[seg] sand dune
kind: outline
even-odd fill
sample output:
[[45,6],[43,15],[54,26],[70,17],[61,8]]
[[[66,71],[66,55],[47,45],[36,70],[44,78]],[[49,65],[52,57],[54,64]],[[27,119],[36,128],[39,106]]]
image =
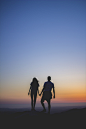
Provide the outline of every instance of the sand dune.
[[18,129],[22,127],[25,128],[32,128],[30,129],[37,128],[54,128],[52,127],[57,128],[55,127],[64,128],[70,128],[68,129],[73,128],[74,129],[80,128],[82,129],[86,127],[85,121],[86,113],[86,108],[82,108],[84,109],[72,109],[61,113],[57,113],[51,114],[50,115],[46,113],[42,113],[38,111],[31,111],[15,112],[10,112],[8,111],[4,112],[0,112],[0,120],[3,127],[4,128],[6,127],[4,126],[11,128],[18,128]]

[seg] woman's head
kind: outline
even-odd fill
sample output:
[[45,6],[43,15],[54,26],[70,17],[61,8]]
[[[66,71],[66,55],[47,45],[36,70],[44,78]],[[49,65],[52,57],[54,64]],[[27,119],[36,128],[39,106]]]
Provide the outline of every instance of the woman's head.
[[38,83],[37,77],[36,79],[34,76],[33,81],[33,82],[37,82]]

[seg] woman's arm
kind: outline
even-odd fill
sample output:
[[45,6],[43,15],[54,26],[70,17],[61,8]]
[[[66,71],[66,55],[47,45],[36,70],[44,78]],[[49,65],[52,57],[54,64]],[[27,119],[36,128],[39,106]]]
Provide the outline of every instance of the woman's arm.
[[28,94],[28,96],[31,90],[31,86],[30,86]]
[[38,95],[39,93],[39,88],[38,90]]

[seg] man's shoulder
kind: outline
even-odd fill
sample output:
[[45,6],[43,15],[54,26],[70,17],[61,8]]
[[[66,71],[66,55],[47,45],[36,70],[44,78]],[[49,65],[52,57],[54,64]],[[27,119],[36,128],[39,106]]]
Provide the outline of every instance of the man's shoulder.
[[48,84],[48,83],[53,85],[54,87],[54,83],[50,81],[48,81],[43,84]]
[[48,83],[46,82],[45,82],[44,85]]
[[51,82],[52,85],[55,85],[53,84],[55,83]]

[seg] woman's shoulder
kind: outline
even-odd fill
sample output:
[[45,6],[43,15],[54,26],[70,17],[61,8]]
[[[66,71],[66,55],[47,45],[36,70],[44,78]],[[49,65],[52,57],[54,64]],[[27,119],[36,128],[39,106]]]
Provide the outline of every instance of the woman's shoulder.
[[32,82],[29,84],[32,85]]
[[38,82],[37,86],[39,87],[40,86]]

